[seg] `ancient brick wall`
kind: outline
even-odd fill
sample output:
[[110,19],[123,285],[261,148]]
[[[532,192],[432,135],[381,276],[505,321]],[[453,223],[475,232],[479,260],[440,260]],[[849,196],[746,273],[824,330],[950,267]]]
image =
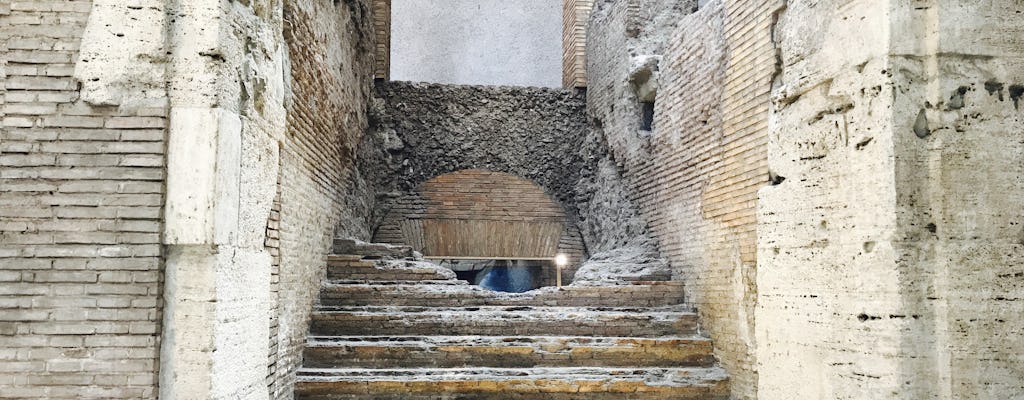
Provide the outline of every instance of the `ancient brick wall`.
[[366,106],[369,98],[374,66],[374,34],[371,1],[344,2],[302,1],[285,1],[284,18],[292,23],[285,25],[284,34],[291,66],[291,99],[288,109],[286,138],[281,144],[280,270],[277,282],[271,285],[277,299],[271,312],[277,317],[277,334],[271,345],[277,349],[270,361],[276,369],[269,383],[275,397],[290,397],[294,370],[298,367],[308,325],[309,312],[316,295],[334,231],[341,225],[342,235],[369,239],[369,228],[361,215],[370,215],[364,199],[360,197],[364,184],[354,171],[355,148],[366,128]]
[[[81,63],[79,51],[94,4],[89,1],[19,1],[0,4],[0,59],[0,114],[4,121],[0,137],[0,397],[39,398],[107,397],[112,398],[154,398],[156,394],[163,279],[160,242],[167,104],[166,94],[158,88],[147,94],[127,87],[120,105],[96,106],[84,101],[79,80],[73,75]],[[149,10],[124,10],[117,12],[160,27],[163,23]],[[124,43],[153,39],[162,44],[159,33],[154,39],[141,30],[120,32]],[[154,13],[162,18],[162,8]]]
[[[755,1],[711,1],[689,14],[697,4],[624,2],[601,3],[591,22],[589,50],[590,79],[589,100],[591,116],[599,119],[613,156],[621,163],[630,198],[637,204],[663,256],[671,263],[674,278],[687,283],[687,300],[696,306],[703,324],[715,343],[715,354],[730,373],[733,394],[739,398],[754,398],[757,388],[757,363],[754,357],[754,307],[756,299],[756,210],[757,190],[768,183],[766,134],[768,94],[774,67],[771,33],[772,12],[778,4]],[[653,103],[653,121],[649,130],[643,126],[643,103]],[[639,50],[629,54],[622,51],[624,41]],[[679,22],[667,26],[665,20]]]
[[562,63],[562,84],[564,88],[586,87],[586,27],[593,4],[593,0],[563,0],[563,27],[562,48],[563,54]]
[[[480,169],[507,173],[531,180],[542,187],[571,214],[575,213],[575,185],[579,178],[584,155],[580,151],[586,130],[584,98],[568,90],[542,88],[467,86],[391,82],[379,86],[370,134],[360,150],[372,150],[371,154],[360,155],[368,164],[359,169],[367,180],[381,183],[377,191],[385,199],[395,191],[410,191],[435,176],[466,169]],[[386,211],[384,207],[373,212],[378,222]]]
[[374,77],[378,79],[388,80],[390,76],[391,14],[391,0],[373,0],[373,10],[375,41],[375,54],[376,61],[374,69]]
[[[462,170],[436,177],[426,182],[411,193],[396,200],[372,238],[374,242],[410,245],[427,256],[457,256],[461,257],[549,259],[558,253],[566,254],[571,262],[563,271],[563,283],[571,282],[575,269],[587,256],[579,231],[561,206],[533,182],[510,174],[480,170]],[[544,273],[546,284],[554,282],[554,273],[546,269]]]

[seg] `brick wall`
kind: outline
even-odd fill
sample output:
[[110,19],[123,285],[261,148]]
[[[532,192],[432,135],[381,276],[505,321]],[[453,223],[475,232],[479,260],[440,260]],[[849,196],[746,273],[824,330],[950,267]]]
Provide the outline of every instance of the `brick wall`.
[[374,78],[388,80],[390,76],[391,12],[391,0],[373,0],[373,8],[374,22],[376,62],[374,69]]
[[373,241],[409,245],[428,256],[466,256],[528,258],[551,258],[557,253],[566,253],[572,262],[564,271],[563,282],[570,282],[576,267],[586,256],[580,233],[560,205],[533,182],[509,174],[480,170],[463,170],[436,177],[424,183],[413,193],[398,199],[375,233]]
[[[695,305],[714,343],[716,355],[730,374],[733,394],[740,399],[756,397],[757,363],[754,357],[754,307],[756,303],[756,209],[758,189],[767,184],[767,111],[771,77],[774,72],[774,48],[771,41],[772,12],[779,7],[776,1],[711,1],[669,26],[644,21],[662,21],[672,12],[688,12],[686,3],[619,1],[604,3],[591,23],[588,47],[591,114],[600,119],[611,150],[624,166],[622,173],[630,189],[630,198],[638,205],[660,249],[672,265],[674,278],[687,282],[687,300]],[[635,57],[644,54],[662,57],[652,69],[657,81],[653,127],[648,133],[639,128],[640,110],[634,67],[648,61]],[[636,43],[636,55],[625,55],[618,44],[623,40]]]
[[563,36],[562,40],[563,56],[562,74],[563,72],[562,84],[564,88],[586,87],[586,28],[590,12],[593,6],[593,0],[563,0]]
[[156,98],[146,107],[91,106],[80,99],[80,83],[72,77],[92,3],[88,1],[19,1],[0,4],[0,51],[4,51],[0,88],[3,129],[0,135],[0,396],[8,398],[155,398],[161,312],[162,270],[160,236],[163,195],[166,99]]
[[286,1],[284,11],[286,23],[284,33],[291,65],[292,100],[288,108],[286,139],[281,144],[280,261],[278,281],[271,284],[275,296],[273,314],[277,316],[277,333],[270,346],[278,353],[269,360],[277,368],[269,383],[275,397],[291,397],[295,369],[299,364],[308,325],[309,312],[316,296],[333,235],[340,223],[352,232],[370,232],[360,219],[347,219],[350,214],[346,209],[353,209],[352,189],[360,178],[353,171],[356,146],[366,127],[366,105],[369,98],[374,66],[374,39],[372,7],[369,0],[343,2],[305,1]]

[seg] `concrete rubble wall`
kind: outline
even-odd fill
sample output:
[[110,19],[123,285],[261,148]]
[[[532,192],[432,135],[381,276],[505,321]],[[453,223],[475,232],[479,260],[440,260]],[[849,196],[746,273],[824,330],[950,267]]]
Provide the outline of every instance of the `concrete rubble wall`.
[[436,176],[464,169],[481,169],[508,173],[534,181],[563,206],[569,219],[579,230],[592,261],[587,274],[575,276],[589,280],[611,280],[633,274],[636,279],[667,275],[634,204],[628,199],[617,168],[602,137],[594,134],[586,119],[584,96],[571,90],[521,87],[463,86],[392,82],[380,86],[373,114],[371,133],[360,147],[360,169],[368,181],[376,183],[379,200],[374,213],[374,226],[378,226],[395,200],[412,191],[420,184]]
[[1019,139],[1022,121],[1016,98],[1023,95],[1020,30],[1012,21],[1023,11],[1016,1],[964,2],[939,0],[913,3],[903,1],[815,2],[790,0],[775,29],[781,67],[773,91],[769,163],[778,184],[760,192],[759,218],[757,339],[761,398],[1013,398],[1022,394],[1021,342],[1024,247],[1021,206],[1024,194],[1024,144]]
[[360,163],[368,181],[375,182],[380,199],[374,214],[375,226],[379,225],[391,203],[404,193],[415,190],[419,185],[436,176],[467,169],[478,169],[509,173],[535,182],[565,208],[573,222],[577,221],[575,184],[579,179],[583,155],[578,152],[586,131],[583,97],[566,90],[541,88],[464,86],[395,82],[379,85],[372,116],[371,132],[360,147]]

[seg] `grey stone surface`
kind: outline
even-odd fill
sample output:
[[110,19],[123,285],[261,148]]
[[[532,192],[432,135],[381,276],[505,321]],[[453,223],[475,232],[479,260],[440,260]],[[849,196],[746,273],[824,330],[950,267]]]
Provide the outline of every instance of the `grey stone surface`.
[[562,51],[561,47],[562,27],[561,2],[556,0],[392,0],[391,79],[403,81],[418,81],[456,84],[560,87],[561,83]]

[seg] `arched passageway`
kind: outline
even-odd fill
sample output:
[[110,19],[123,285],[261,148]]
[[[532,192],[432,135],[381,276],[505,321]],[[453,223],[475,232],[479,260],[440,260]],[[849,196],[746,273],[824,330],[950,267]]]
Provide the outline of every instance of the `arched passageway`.
[[560,253],[567,254],[572,263],[563,272],[563,282],[569,282],[576,266],[585,256],[580,232],[568,219],[562,207],[534,182],[507,173],[470,169],[441,175],[433,178],[396,200],[374,235],[375,242],[409,245],[429,258],[437,259],[463,275],[465,279],[487,286],[488,272],[507,273],[513,282],[526,270],[530,270],[531,285],[515,282],[507,287],[496,283],[493,288],[519,291],[554,284],[555,276],[550,260]]

